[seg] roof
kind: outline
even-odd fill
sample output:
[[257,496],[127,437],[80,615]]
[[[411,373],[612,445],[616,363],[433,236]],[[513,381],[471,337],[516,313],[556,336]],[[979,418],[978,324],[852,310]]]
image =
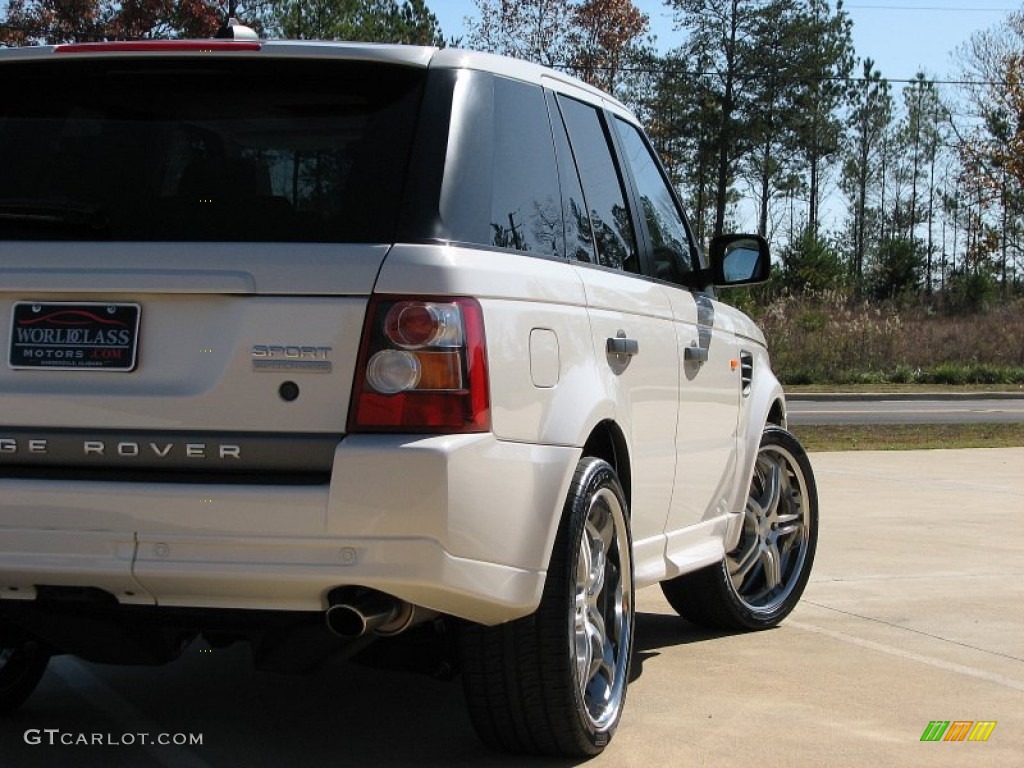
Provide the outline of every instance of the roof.
[[629,110],[613,97],[567,74],[529,62],[509,57],[460,49],[356,42],[263,40],[258,41],[203,40],[150,40],[144,41],[118,41],[50,46],[34,46],[0,49],[0,61],[15,59],[19,60],[48,59],[56,53],[69,56],[133,57],[143,55],[186,56],[241,56],[299,58],[335,58],[364,61],[376,61],[414,67],[479,70],[547,87],[592,101],[602,101],[614,110],[628,116]]

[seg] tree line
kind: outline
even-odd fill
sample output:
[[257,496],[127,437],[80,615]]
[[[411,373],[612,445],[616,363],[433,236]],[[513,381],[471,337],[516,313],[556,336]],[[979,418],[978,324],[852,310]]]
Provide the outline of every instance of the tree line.
[[853,47],[852,21],[839,0],[665,0],[686,42],[668,52],[657,52],[647,17],[629,0],[474,0],[476,14],[465,19],[465,37],[447,39],[425,0],[258,0],[228,4],[208,0],[10,0],[0,22],[0,46],[96,40],[209,36],[223,23],[229,10],[267,37],[359,40],[464,47],[511,55],[566,71],[615,94],[641,116],[685,203],[700,240],[746,224],[777,244],[779,284],[794,293],[842,287],[854,295],[893,298],[924,295],[972,310],[1024,290],[1024,13],[1011,13],[1002,25],[971,35],[957,52],[960,68],[953,85],[921,71],[899,88]]
[[211,37],[232,15],[268,38],[346,40],[444,46],[445,41],[436,18],[424,0],[255,0],[251,2],[222,2],[218,0],[7,0],[6,14],[0,16],[0,46],[12,46],[135,39],[198,38]]

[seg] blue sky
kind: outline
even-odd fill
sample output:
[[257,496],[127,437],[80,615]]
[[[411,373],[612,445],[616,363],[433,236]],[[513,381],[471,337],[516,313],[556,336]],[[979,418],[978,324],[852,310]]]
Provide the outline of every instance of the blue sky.
[[[883,76],[892,80],[911,79],[922,66],[929,76],[937,79],[958,74],[958,68],[952,57],[954,50],[968,39],[973,31],[994,27],[1011,12],[1023,8],[1024,0],[847,0],[844,4],[854,23],[855,45],[859,56],[869,56],[875,60]],[[668,49],[679,44],[683,36],[673,28],[672,14],[663,0],[634,0],[634,4],[650,17],[652,30],[657,36],[659,49]],[[427,0],[427,4],[437,17],[447,38],[464,34],[463,18],[477,14],[473,0]],[[5,9],[8,0],[0,0],[0,9]]]
[[[968,41],[973,32],[994,27],[1004,21],[1010,13],[1024,8],[1024,0],[846,0],[844,6],[853,21],[854,44],[858,57],[871,57],[883,76],[894,82],[896,92],[900,90],[899,80],[911,80],[920,69],[932,80],[959,79],[961,69],[954,54],[957,48]],[[634,4],[649,16],[659,49],[667,50],[679,44],[685,36],[675,30],[671,12],[662,0],[634,0]],[[464,34],[463,18],[477,13],[473,0],[426,0],[438,19],[445,37]],[[832,180],[826,180],[823,222],[829,228],[835,210],[842,211]],[[757,221],[747,205],[737,211],[739,228],[754,229]]]
[[[1011,11],[1021,9],[1021,4],[1012,0],[849,0],[844,4],[854,23],[854,40],[858,55],[874,59],[883,76],[892,80],[911,79],[921,67],[931,77],[939,79],[957,74],[959,68],[952,56],[955,49],[969,38],[972,32],[998,25]],[[476,15],[474,0],[428,0],[428,5],[438,18],[446,38],[463,34],[463,17]],[[679,43],[683,36],[673,29],[672,13],[661,0],[634,0],[634,4],[650,17],[652,28],[658,39],[658,48],[667,49]]]

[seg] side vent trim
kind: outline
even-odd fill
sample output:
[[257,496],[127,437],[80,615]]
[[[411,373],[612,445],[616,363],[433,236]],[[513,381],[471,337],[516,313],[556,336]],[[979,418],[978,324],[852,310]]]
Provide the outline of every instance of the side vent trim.
[[742,350],[740,354],[741,370],[742,394],[745,398],[750,396],[752,389],[753,367],[753,355],[749,352]]

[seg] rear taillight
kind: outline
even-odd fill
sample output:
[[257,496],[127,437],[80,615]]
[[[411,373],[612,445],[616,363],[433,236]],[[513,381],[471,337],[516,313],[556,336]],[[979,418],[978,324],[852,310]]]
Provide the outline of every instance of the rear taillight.
[[475,300],[463,298],[424,299],[425,298],[372,298],[368,308],[355,380],[349,419],[349,432],[480,432],[489,430],[489,397],[482,310]]

